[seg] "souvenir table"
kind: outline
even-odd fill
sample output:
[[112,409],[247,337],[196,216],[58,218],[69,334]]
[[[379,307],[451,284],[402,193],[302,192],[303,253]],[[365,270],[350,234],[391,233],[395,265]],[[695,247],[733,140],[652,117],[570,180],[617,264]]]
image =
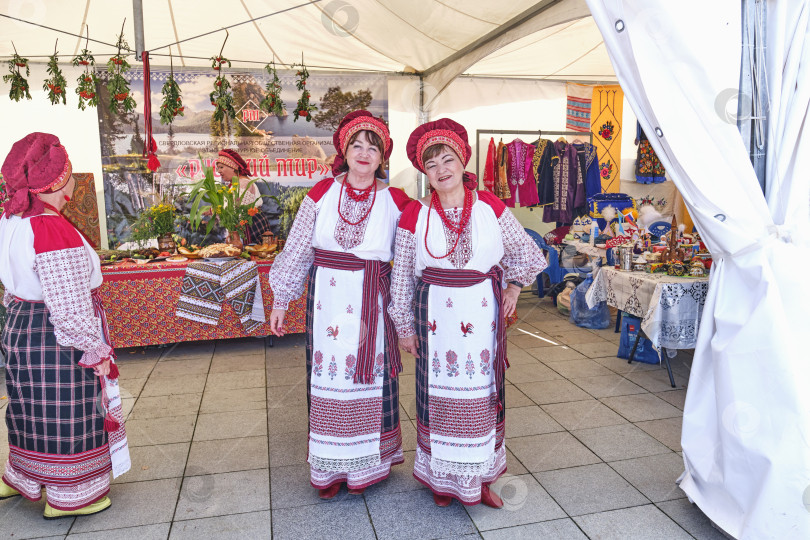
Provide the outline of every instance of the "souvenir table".
[[[152,262],[145,264],[123,263],[102,267],[104,281],[101,287],[101,294],[107,314],[111,340],[115,348],[164,344],[200,340],[246,337],[250,336],[259,337],[270,335],[269,323],[264,323],[250,333],[245,332],[234,310],[229,303],[224,302],[218,325],[211,325],[176,317],[176,308],[188,262]],[[291,303],[285,319],[285,324],[289,333],[305,332],[306,292],[301,298]],[[268,281],[268,273],[273,261],[256,261],[265,309],[265,318],[269,321],[273,297]]]
[[602,300],[607,304],[641,319],[641,328],[656,348],[681,349],[695,349],[698,330],[708,288],[709,277],[680,277],[652,273],[620,271],[610,267],[602,267],[596,275],[593,283],[586,294],[586,302],[592,307]]
[[565,241],[563,243],[576,249],[577,252],[596,258],[600,258],[605,259],[607,255],[607,251],[605,247],[599,247],[593,246],[588,243],[577,240]]

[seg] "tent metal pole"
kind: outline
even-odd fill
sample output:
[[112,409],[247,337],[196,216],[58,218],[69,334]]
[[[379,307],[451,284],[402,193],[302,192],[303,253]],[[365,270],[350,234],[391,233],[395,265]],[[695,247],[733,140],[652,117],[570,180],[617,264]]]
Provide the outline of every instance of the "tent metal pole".
[[742,8],[742,36],[740,83],[737,99],[737,110],[736,123],[748,153],[760,186],[764,194],[766,182],[767,145],[768,118],[769,114],[767,82],[765,70],[766,64],[765,48],[766,30],[766,2],[762,0],[743,0],[741,4]]
[[143,0],[133,0],[133,6],[135,41],[135,50],[136,58],[139,62],[141,60],[142,54],[145,49],[143,15]]

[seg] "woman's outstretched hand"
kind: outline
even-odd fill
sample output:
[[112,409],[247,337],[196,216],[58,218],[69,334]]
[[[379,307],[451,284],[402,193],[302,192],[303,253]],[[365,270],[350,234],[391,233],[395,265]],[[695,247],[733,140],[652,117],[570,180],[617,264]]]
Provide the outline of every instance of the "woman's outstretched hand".
[[286,331],[283,327],[283,325],[286,313],[286,310],[280,309],[272,309],[270,317],[270,329],[273,335],[280,337],[285,335]]

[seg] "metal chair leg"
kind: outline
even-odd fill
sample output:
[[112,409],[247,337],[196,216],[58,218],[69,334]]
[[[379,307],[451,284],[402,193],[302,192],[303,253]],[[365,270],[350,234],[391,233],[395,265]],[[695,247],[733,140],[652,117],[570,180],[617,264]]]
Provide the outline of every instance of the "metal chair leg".
[[672,388],[676,388],[676,383],[675,383],[669,357],[666,353],[666,349],[662,347],[660,353],[663,357],[666,368],[667,369]]
[[628,364],[632,363],[636,351],[641,337],[641,332],[640,329],[637,333],[636,339],[635,339],[633,347],[629,356]]

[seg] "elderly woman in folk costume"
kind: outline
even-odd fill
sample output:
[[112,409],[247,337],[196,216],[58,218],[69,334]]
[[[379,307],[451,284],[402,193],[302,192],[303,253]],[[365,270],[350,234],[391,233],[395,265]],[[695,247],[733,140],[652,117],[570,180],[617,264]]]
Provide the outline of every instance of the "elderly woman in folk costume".
[[312,486],[319,489],[321,498],[334,498],[344,481],[352,494],[362,493],[365,488],[387,477],[392,466],[403,462],[399,417],[397,373],[402,370],[395,330],[388,314],[391,262],[397,221],[409,198],[400,190],[381,183],[392,146],[387,125],[364,110],[352,112],[342,120],[333,138],[338,155],[333,167],[335,177],[322,180],[312,188],[300,206],[283,252],[277,256],[268,278],[275,297],[269,325],[275,335],[284,335],[283,322],[288,303],[301,295],[309,275],[307,310],[307,365],[309,408],[309,458]]
[[408,139],[407,154],[416,168],[426,174],[433,192],[427,198],[409,203],[400,219],[396,238],[390,313],[397,328],[401,347],[416,356],[416,383],[418,426],[414,476],[432,490],[437,506],[448,506],[454,497],[466,505],[483,504],[500,508],[503,502],[488,486],[507,470],[504,440],[504,374],[506,367],[505,317],[515,311],[518,294],[547,264],[541,252],[500,199],[485,191],[478,191],[475,176],[465,171],[471,152],[465,128],[450,119],[442,119],[419,126]]
[[251,181],[250,174],[247,164],[237,151],[230,149],[223,149],[218,154],[216,162],[216,170],[221,175],[223,183],[230,185],[238,180],[240,190],[243,194],[241,204],[250,205],[255,209],[252,213],[252,223],[246,227],[246,235],[243,240],[248,244],[255,243],[261,243],[263,233],[270,230],[270,225],[265,215],[259,210],[262,205],[262,199],[257,184],[252,184],[249,189],[245,190]]
[[9,196],[0,224],[0,279],[5,287],[8,319],[1,338],[7,354],[6,383],[9,400],[6,415],[10,453],[0,485],[0,498],[22,496],[33,501],[41,500],[41,487],[46,487],[45,519],[97,513],[109,507],[110,472],[117,476],[130,468],[114,355],[107,336],[106,319],[98,293],[102,280],[99,258],[86,240],[60,212],[74,191],[75,182],[66,150],[54,135],[34,132],[14,144],[1,168]]

